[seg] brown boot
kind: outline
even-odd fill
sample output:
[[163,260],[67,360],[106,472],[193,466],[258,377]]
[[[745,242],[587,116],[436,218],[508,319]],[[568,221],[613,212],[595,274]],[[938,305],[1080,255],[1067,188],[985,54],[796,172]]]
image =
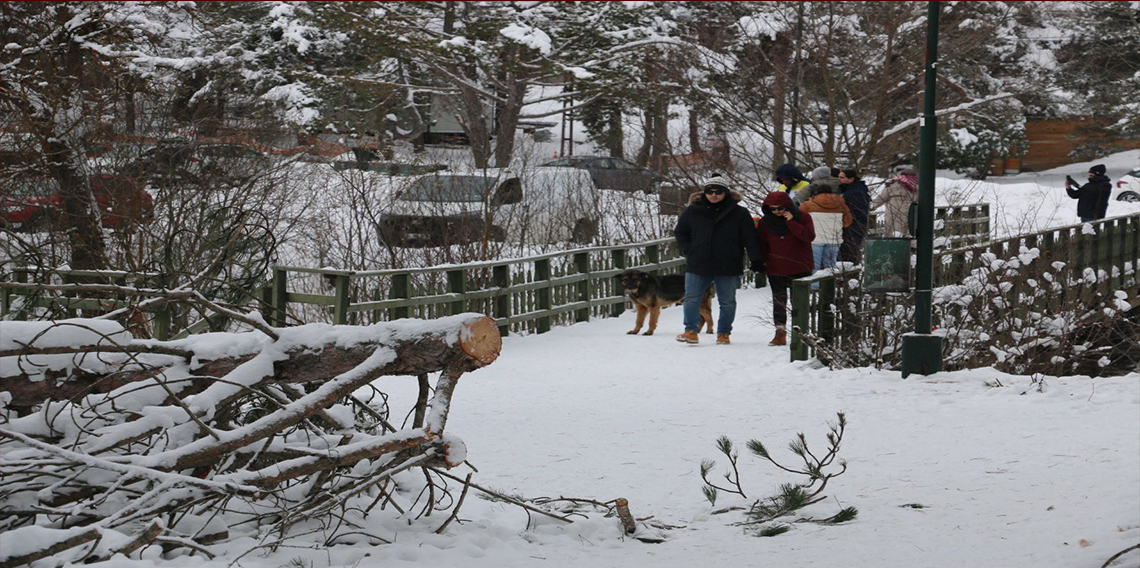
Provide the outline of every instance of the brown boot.
[[731,344],[730,338],[730,334],[722,333],[717,335],[716,344],[721,345],[727,345]]
[[769,343],[770,346],[782,346],[787,344],[787,336],[786,329],[781,326],[776,328],[775,336]]
[[695,344],[699,343],[699,337],[696,331],[686,331],[676,337],[676,341],[684,343]]

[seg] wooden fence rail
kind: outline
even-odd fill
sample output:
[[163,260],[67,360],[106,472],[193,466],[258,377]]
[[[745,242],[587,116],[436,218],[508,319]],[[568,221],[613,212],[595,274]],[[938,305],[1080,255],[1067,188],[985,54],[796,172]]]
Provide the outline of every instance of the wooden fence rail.
[[[1091,283],[1071,292],[1063,290],[1061,294],[1078,293],[1088,298],[1097,293],[1109,293],[1130,286],[1140,285],[1140,213],[1082,224],[1072,225],[965,247],[936,250],[934,261],[934,284],[936,288],[959,283],[975,269],[996,261],[1004,261],[1024,255],[1051,263],[1064,263],[1067,275],[1078,275]],[[850,306],[853,298],[862,295],[860,267],[832,271],[793,281],[790,292],[791,320],[790,348],[792,361],[807,360],[816,353],[804,339],[804,335],[827,341],[840,334],[856,334],[857,318],[837,318],[836,314]],[[1008,297],[1019,298],[1016,288],[1026,286],[1027,282],[1011,282],[1015,290]],[[1064,298],[1051,298],[1058,306]],[[909,293],[901,293],[897,296],[909,297]]]
[[[484,313],[494,318],[502,333],[543,333],[556,326],[621,315],[628,301],[615,276],[629,267],[657,273],[679,273],[685,264],[672,237],[639,243],[585,248],[522,258],[413,269],[358,271],[282,266],[275,266],[265,287],[249,291],[248,297],[255,301],[267,322],[276,326],[327,320],[337,324],[367,324],[410,317],[428,319],[467,312]],[[938,218],[945,220],[941,229],[949,239],[986,240],[990,224],[988,204],[938,208]],[[25,299],[30,306],[59,307],[59,299],[40,294]],[[5,315],[12,307],[13,290],[1,289]],[[30,273],[41,275],[46,272],[23,267],[15,274],[26,282]],[[204,329],[208,323],[199,322],[191,329],[176,330],[178,336]],[[155,336],[164,340],[170,331],[155,324]],[[70,304],[71,309],[93,306]],[[170,320],[169,314],[155,318]],[[57,275],[67,271],[49,271]]]

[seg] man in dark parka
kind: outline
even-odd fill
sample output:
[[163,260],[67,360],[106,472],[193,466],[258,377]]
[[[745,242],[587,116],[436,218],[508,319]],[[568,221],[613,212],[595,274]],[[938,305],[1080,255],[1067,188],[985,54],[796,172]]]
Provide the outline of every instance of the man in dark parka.
[[685,332],[676,337],[678,341],[695,344],[699,341],[697,332],[701,322],[699,312],[701,298],[711,283],[715,285],[719,309],[717,329],[717,344],[729,345],[736,309],[736,292],[744,267],[744,257],[747,252],[753,270],[761,271],[759,246],[754,223],[748,211],[738,203],[744,198],[739,192],[731,191],[727,179],[715,174],[702,184],[702,191],[693,194],[686,209],[681,214],[674,231],[678,246],[686,261],[684,315]]

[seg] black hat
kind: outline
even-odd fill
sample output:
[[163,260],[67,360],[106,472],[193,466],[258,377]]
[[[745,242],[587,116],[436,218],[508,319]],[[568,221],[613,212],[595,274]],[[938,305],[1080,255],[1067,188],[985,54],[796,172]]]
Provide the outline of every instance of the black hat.
[[1106,175],[1106,166],[1102,164],[1099,164],[1094,166],[1089,169],[1089,173],[1100,175]]

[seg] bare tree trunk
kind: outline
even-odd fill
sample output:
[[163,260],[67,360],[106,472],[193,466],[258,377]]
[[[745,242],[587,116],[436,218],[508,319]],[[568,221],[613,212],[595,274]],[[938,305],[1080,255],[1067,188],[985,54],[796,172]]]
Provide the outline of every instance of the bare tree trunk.
[[[509,167],[513,153],[516,131],[528,84],[527,78],[517,70],[506,71],[503,83],[503,89],[506,93],[506,101],[497,114],[498,118],[495,152],[495,162],[497,167]],[[513,60],[518,58],[519,46],[511,46],[504,55],[504,60]]]
[[787,103],[786,92],[786,80],[787,70],[785,50],[781,49],[776,55],[776,68],[773,74],[773,88],[772,92],[773,102],[772,114],[773,146],[772,167],[773,171],[780,165],[785,164],[787,159],[784,134],[786,126],[785,121],[785,112]]
[[638,152],[636,162],[640,165],[656,170],[661,169],[661,155],[667,152],[668,145],[667,134],[667,100],[657,100],[650,102],[643,110],[644,122],[644,141]]
[[688,132],[690,148],[690,152],[695,153],[702,151],[699,123],[700,115],[697,105],[691,105],[688,117]]
[[620,105],[616,105],[610,110],[609,119],[608,151],[610,156],[615,157],[624,158],[624,132],[622,119],[623,115],[622,110]]
[[[882,135],[886,127],[886,114],[888,110],[889,98],[885,96],[879,96],[874,108],[875,116],[866,138],[867,142],[857,163],[857,168],[862,170],[872,163],[877,159]],[[887,26],[886,33],[886,48],[880,75],[880,85],[887,85],[893,73],[892,63],[895,57],[895,43],[897,27]]]
[[489,166],[492,153],[487,111],[482,97],[478,91],[472,87],[461,84],[459,88],[464,109],[465,118],[462,122],[472,153],[476,168],[485,168]]
[[654,143],[651,149],[651,169],[661,172],[665,171],[666,167],[663,156],[671,153],[671,145],[668,138],[668,100],[667,99],[658,103],[654,125],[653,138]]
[[47,155],[49,166],[53,176],[60,183],[60,192],[63,199],[63,209],[60,220],[60,225],[67,233],[71,250],[71,268],[81,270],[106,268],[107,262],[105,245],[91,188],[88,182],[75,165],[73,149],[61,138],[50,138],[47,144]]

